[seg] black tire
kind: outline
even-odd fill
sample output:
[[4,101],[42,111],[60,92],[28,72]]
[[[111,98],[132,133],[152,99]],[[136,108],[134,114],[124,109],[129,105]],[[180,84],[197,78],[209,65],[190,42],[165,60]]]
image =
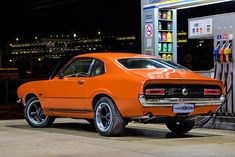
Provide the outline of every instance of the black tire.
[[45,116],[41,107],[41,105],[39,101],[36,97],[31,97],[26,103],[26,105],[24,111],[24,116],[28,124],[33,127],[38,128],[48,127],[52,125],[55,119],[55,117]]
[[190,131],[191,130],[192,130],[195,124],[195,120],[184,120],[180,121],[172,120],[167,120],[166,123],[167,128],[171,131],[176,134],[183,134]]
[[101,97],[98,101],[95,106],[94,115],[94,121],[95,127],[98,133],[103,136],[117,136],[121,135],[124,131],[125,127],[125,123],[123,117],[122,117],[113,101],[110,98],[106,97]]

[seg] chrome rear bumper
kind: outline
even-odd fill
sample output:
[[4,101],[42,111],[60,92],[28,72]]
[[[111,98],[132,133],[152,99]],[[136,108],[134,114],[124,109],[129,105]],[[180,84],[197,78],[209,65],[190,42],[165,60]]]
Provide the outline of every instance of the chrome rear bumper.
[[195,106],[203,106],[218,105],[222,104],[225,99],[224,95],[223,95],[219,98],[170,98],[154,99],[150,99],[146,100],[144,95],[139,95],[139,100],[143,107],[149,107],[166,106],[172,106],[174,104],[195,104]]

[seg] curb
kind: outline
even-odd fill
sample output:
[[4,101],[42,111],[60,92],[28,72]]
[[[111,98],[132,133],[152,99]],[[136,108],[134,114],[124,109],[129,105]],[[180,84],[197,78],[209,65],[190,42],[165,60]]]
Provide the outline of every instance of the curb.
[[207,123],[203,126],[203,128],[207,128],[218,129],[230,130],[235,131],[235,119],[234,115],[233,117],[225,116],[227,117],[219,116],[214,118],[213,118]]

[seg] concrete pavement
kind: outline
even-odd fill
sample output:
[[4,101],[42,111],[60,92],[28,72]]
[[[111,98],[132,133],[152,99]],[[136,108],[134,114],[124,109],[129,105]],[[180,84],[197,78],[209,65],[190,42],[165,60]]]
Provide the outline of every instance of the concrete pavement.
[[127,128],[123,137],[103,137],[98,134],[93,127],[84,120],[66,119],[57,119],[52,128],[43,128],[37,129],[29,127],[24,120],[4,120],[0,121],[0,157],[133,157],[212,157],[235,157],[235,131],[229,131],[209,129],[195,129],[188,133],[180,137],[170,133],[164,125],[154,124],[148,124],[130,123]]

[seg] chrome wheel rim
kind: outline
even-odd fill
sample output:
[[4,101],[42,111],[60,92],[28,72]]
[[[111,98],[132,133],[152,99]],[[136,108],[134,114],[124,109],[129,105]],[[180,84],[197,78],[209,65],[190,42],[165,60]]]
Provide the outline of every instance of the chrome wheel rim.
[[109,107],[108,103],[103,102],[102,104],[101,102],[97,108],[96,113],[96,121],[97,127],[98,127],[100,131],[105,132],[109,130],[112,124],[112,114],[110,106]]
[[41,107],[39,100],[35,100],[31,102],[28,107],[27,111],[27,115],[30,121],[35,124],[38,125],[43,124],[48,118],[49,117],[45,116]]

